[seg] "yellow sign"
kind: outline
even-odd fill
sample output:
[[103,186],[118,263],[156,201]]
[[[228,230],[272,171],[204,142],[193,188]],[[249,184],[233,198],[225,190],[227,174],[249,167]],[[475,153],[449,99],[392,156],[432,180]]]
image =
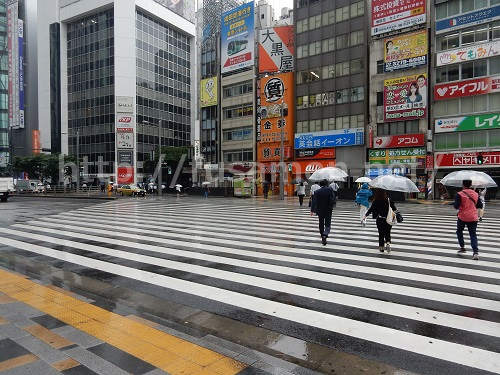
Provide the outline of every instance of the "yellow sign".
[[218,101],[218,97],[217,96],[218,92],[217,77],[212,77],[205,79],[201,80],[201,86],[200,91],[201,95],[201,107],[205,107],[217,105]]
[[428,47],[427,40],[428,38],[427,31],[423,31],[395,36],[384,40],[384,71],[387,72],[414,68],[427,65],[427,53]]

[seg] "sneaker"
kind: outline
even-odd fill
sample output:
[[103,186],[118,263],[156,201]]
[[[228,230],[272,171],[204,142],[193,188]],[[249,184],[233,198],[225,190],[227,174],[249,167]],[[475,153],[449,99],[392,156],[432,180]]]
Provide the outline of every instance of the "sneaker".
[[379,250],[380,252],[384,252],[384,247],[383,246],[379,246]]
[[464,247],[462,247],[458,250],[457,254],[462,254],[466,253],[466,251]]
[[322,238],[322,244],[325,245],[327,244],[327,238],[328,237],[324,236]]
[[479,256],[478,253],[474,253],[476,254],[473,254],[472,260],[479,260]]
[[385,249],[387,253],[390,253],[391,251],[391,245],[390,243],[386,243]]
[[366,225],[366,222],[363,220],[361,220],[361,225],[364,226]]

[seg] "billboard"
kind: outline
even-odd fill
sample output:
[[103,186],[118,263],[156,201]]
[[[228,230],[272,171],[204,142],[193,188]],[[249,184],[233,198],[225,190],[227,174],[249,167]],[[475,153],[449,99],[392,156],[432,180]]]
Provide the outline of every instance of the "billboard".
[[10,0],[6,2],[7,8],[7,44],[8,54],[7,58],[8,66],[8,89],[9,127],[20,128],[20,99],[19,94],[20,90],[19,77],[20,70],[19,63],[19,30],[18,7],[18,0]]
[[402,148],[400,149],[393,149],[373,150],[369,150],[369,164],[381,164],[385,165],[396,164],[416,164],[420,167],[425,167],[426,157],[427,153],[426,148]]
[[[258,89],[260,86],[260,98],[258,107],[257,122],[258,128],[260,123],[260,131],[257,131],[259,138],[257,142],[257,161],[279,161],[281,133],[283,127],[284,148],[290,150],[293,141],[294,127],[293,105],[294,101],[294,73],[284,73],[278,75],[262,78],[258,84]],[[282,124],[281,109],[283,105],[283,122]],[[284,157],[288,157],[286,151]],[[281,98],[284,97],[283,103]]]
[[413,68],[420,66],[427,65],[428,36],[427,31],[423,31],[397,36],[390,38],[384,40],[384,72],[388,72]]
[[480,153],[483,157],[483,166],[487,166],[486,167],[494,165],[496,166],[500,165],[500,152],[490,151],[485,151],[483,152],[468,152],[446,153],[435,153],[436,162],[435,163],[436,167],[446,168],[447,167],[467,167],[467,166],[476,168],[481,167],[477,165],[477,157]]
[[500,4],[495,6],[487,9],[483,9],[467,13],[462,14],[442,20],[436,22],[436,34],[438,34],[463,28],[500,19]]
[[375,137],[374,140],[373,148],[377,149],[380,148],[388,148],[409,147],[424,146],[425,138],[423,133],[416,134],[409,134],[399,135],[385,136]]
[[426,22],[426,0],[401,0],[397,1],[391,0],[372,0],[371,5],[372,16],[371,23],[371,35],[373,36],[399,30],[421,24]]
[[479,44],[474,44],[469,46],[442,52],[436,54],[436,65],[441,66],[465,62],[474,61],[485,58],[496,56],[500,54],[500,41],[496,41]]
[[414,75],[391,79],[384,81],[384,121],[388,122],[392,121],[413,120],[411,119],[425,118],[427,115],[427,84],[427,74]]
[[221,73],[225,73],[245,67],[254,65],[254,2],[252,1],[222,14],[221,39]]
[[500,75],[487,77],[462,81],[451,82],[451,83],[438,84],[434,86],[434,98],[436,101],[476,95],[486,94],[496,92],[500,92]]
[[259,31],[259,73],[268,72],[287,71],[293,71],[294,69],[293,59],[294,55],[294,26],[281,26],[278,27],[263,29]]
[[312,148],[310,149],[295,149],[295,158],[298,159],[335,159],[335,148],[326,148],[320,149],[316,148]]
[[24,23],[22,20],[18,20],[18,59],[19,75],[18,79],[19,83],[19,89],[18,93],[19,97],[19,127],[24,129],[25,125],[25,117],[24,94]]
[[469,131],[493,129],[500,129],[500,113],[495,113],[491,114],[486,114],[471,116],[456,117],[452,118],[438,119],[435,120],[435,133],[455,132],[462,131]]
[[218,101],[218,88],[217,77],[211,77],[201,80],[200,96],[201,103],[201,107],[205,107],[217,105]]
[[348,128],[350,129],[345,129],[295,134],[294,149],[305,149],[322,148],[337,147],[361,145],[364,145],[364,128]]

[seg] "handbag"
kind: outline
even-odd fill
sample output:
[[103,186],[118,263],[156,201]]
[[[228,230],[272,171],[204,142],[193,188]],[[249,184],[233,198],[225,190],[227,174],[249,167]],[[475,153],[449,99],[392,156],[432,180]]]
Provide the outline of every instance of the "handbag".
[[390,203],[390,199],[388,199],[389,208],[388,209],[388,213],[386,218],[386,222],[390,225],[395,225],[397,222],[396,218],[396,214],[392,209]]
[[402,223],[404,219],[403,218],[402,214],[398,211],[396,211],[396,219],[397,223]]

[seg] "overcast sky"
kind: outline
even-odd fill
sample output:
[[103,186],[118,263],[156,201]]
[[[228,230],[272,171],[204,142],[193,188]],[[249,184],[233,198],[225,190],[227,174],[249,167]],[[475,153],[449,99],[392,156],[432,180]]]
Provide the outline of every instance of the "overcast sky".
[[280,12],[282,7],[288,7],[291,9],[293,9],[293,1],[295,0],[268,0],[269,2],[272,6],[275,12],[276,18],[279,18]]

